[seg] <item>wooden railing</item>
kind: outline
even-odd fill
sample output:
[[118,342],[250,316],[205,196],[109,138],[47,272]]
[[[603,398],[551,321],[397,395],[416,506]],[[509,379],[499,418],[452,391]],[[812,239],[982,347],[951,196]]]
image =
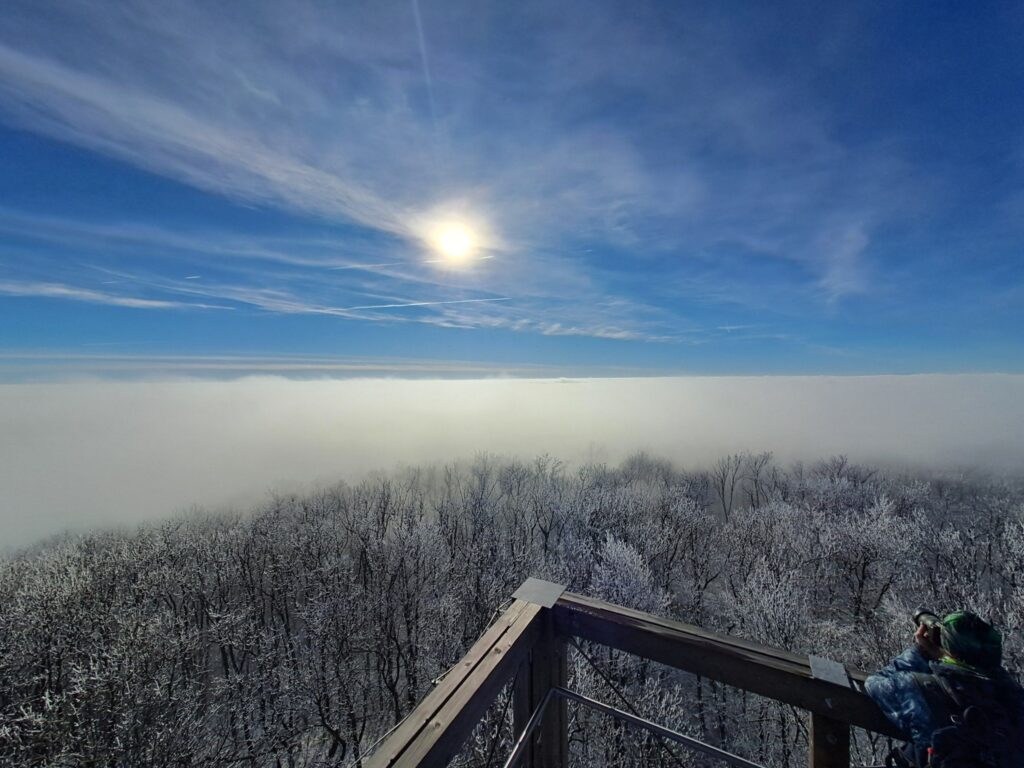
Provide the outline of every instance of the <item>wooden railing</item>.
[[[503,687],[513,680],[513,725],[517,740],[511,760],[530,768],[565,768],[568,764],[567,699],[615,712],[611,708],[567,690],[567,644],[579,639],[611,647],[809,711],[810,715],[809,765],[813,768],[849,767],[851,726],[898,738],[899,734],[863,690],[865,675],[820,658],[804,656],[563,591],[561,586],[529,578],[515,594],[514,600],[460,661],[370,756],[367,768],[422,768],[446,765],[456,754]],[[721,756],[724,761],[748,766],[752,763],[653,724],[646,724],[652,731]],[[620,714],[642,724],[642,718]]]

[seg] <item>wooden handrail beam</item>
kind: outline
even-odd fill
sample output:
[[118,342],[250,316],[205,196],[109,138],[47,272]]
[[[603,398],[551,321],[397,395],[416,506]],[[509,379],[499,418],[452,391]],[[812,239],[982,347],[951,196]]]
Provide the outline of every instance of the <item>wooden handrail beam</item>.
[[[600,600],[565,592],[554,606],[556,631],[615,648],[810,711],[829,719],[899,738],[900,734],[868,696],[860,691],[813,677],[807,657],[742,639],[707,631],[698,627],[657,617]],[[851,670],[850,678],[861,685],[867,675]]]

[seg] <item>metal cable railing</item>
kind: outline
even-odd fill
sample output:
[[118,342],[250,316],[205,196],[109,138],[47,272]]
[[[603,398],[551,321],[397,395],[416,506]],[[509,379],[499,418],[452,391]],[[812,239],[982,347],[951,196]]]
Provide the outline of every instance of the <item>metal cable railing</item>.
[[512,752],[502,768],[517,768],[533,735],[543,718],[544,712],[550,701],[555,698],[561,698],[577,703],[648,731],[662,738],[673,741],[689,749],[703,754],[738,768],[764,768],[761,765],[692,737],[673,730],[647,719],[609,705],[565,688],[557,687],[551,689],[534,712],[515,744]]

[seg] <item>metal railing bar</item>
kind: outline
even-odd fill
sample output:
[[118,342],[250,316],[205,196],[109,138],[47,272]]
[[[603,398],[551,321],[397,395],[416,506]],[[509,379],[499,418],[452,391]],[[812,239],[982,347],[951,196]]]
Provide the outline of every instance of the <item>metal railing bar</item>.
[[512,751],[504,764],[503,768],[512,768],[517,765],[528,745],[533,733],[542,721],[544,712],[548,704],[560,689],[550,688],[538,707],[534,710],[523,731],[517,740]]
[[[610,678],[587,652],[583,648],[579,641],[573,637],[569,637],[568,641],[588,663],[591,667],[603,680],[609,689],[624,703],[631,713],[639,717],[640,713],[637,709],[619,689]],[[684,768],[683,764],[678,756],[669,745],[665,744],[664,747],[676,765]]]
[[[634,725],[676,742],[691,749],[721,760],[727,764],[741,768],[763,768],[763,766],[689,736],[677,732],[661,725],[569,690],[562,688],[553,688],[549,694],[553,692],[559,696],[578,703]],[[546,705],[548,699],[543,701]],[[506,764],[507,768],[512,764]]]

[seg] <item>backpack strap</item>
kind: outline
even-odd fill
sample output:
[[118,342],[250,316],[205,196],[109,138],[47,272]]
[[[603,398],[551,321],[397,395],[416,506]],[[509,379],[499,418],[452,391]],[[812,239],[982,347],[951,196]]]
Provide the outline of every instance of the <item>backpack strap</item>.
[[968,705],[950,682],[947,676],[942,674],[935,674],[930,676],[937,682],[939,686],[946,695],[953,703],[960,712],[966,711]]
[[931,712],[933,721],[938,729],[954,722],[954,718],[960,715],[964,709],[961,699],[946,680],[935,674],[915,672],[912,676],[913,681],[923,697]]

